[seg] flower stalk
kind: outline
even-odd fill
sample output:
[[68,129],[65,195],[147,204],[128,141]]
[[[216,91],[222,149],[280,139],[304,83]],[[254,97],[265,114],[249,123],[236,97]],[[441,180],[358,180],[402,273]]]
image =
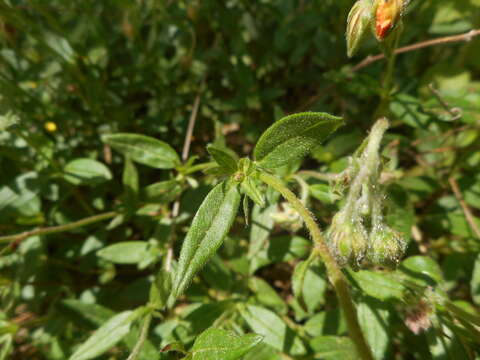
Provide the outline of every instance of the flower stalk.
[[278,191],[291,205],[299,214],[302,218],[311,235],[315,245],[314,251],[323,261],[326,267],[328,276],[337,294],[338,299],[345,316],[349,332],[350,337],[355,345],[360,359],[365,360],[372,360],[374,359],[370,348],[364,336],[358,321],[357,312],[351,296],[347,282],[342,272],[335,259],[330,252],[322,233],[310,211],[306,208],[293,192],[284,185],[281,180],[274,176],[262,171],[259,176],[260,180]]

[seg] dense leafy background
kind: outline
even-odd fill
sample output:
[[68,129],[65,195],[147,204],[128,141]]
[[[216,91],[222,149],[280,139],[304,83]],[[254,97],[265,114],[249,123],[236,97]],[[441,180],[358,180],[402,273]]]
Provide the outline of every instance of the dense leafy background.
[[[325,181],[297,172],[298,168],[327,174],[344,170],[349,156],[362,142],[373,122],[384,63],[379,61],[354,73],[351,68],[366,56],[380,51],[371,38],[353,59],[347,59],[344,35],[350,0],[252,0],[12,1],[0,3],[0,114],[12,112],[18,116],[18,124],[0,133],[0,235],[7,235],[41,226],[60,225],[127,206],[120,217],[69,232],[30,237],[16,243],[0,243],[0,359],[66,359],[103,323],[117,321],[116,331],[128,333],[103,359],[124,359],[138,338],[138,323],[120,323],[149,300],[149,289],[159,265],[168,255],[169,244],[175,240],[175,256],[197,208],[214,183],[213,176],[177,171],[180,154],[195,99],[200,94],[200,105],[190,153],[199,164],[210,160],[206,144],[227,145],[243,156],[249,155],[262,132],[278,118],[299,111],[320,111],[343,116],[347,124],[311,153],[311,157],[278,172],[306,199],[323,228],[327,225],[338,206],[338,193]],[[478,40],[438,46],[399,56],[394,75],[395,91],[389,109],[392,127],[384,143],[385,168],[388,179],[388,222],[409,239],[407,258],[398,273],[362,272],[351,274],[361,322],[378,359],[475,359],[479,329],[455,318],[447,308],[450,301],[468,314],[478,313],[480,302],[480,240],[466,219],[465,212],[451,188],[454,178],[475,222],[480,226],[480,44]],[[222,343],[249,359],[356,359],[336,302],[320,263],[307,272],[302,303],[292,293],[292,273],[298,261],[307,257],[312,243],[289,208],[276,206],[277,196],[271,193],[266,209],[253,208],[249,228],[240,215],[219,253],[203,269],[174,310],[153,321],[152,331],[141,355],[144,360],[178,358],[179,352],[159,353],[164,346],[178,342],[194,352],[209,344],[209,337],[222,338]],[[412,1],[400,45],[480,28],[480,1],[474,0]],[[403,273],[443,298],[429,330],[416,336],[404,325],[408,304],[401,303],[401,285],[392,280]],[[125,162],[121,148],[109,134],[118,132],[148,135],[168,143],[168,163],[149,168],[150,158]],[[452,116],[427,87],[431,82],[449,108],[459,108]],[[175,227],[171,220],[173,204],[180,199],[180,209]]]

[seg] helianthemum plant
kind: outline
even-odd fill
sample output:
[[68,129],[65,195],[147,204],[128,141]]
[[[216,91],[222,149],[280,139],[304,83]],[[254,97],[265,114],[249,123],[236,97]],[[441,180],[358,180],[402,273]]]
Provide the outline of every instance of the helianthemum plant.
[[[294,275],[297,280],[303,278],[313,260],[318,257],[323,260],[330,280],[336,291],[348,325],[350,335],[361,359],[372,359],[372,354],[359,325],[355,308],[341,267],[347,264],[357,269],[365,264],[388,266],[396,265],[404,250],[404,242],[399,234],[389,228],[383,221],[382,208],[383,193],[378,183],[380,168],[379,146],[382,136],[388,127],[388,121],[382,118],[374,126],[363,151],[352,160],[352,166],[348,171],[353,180],[345,205],[334,218],[327,234],[327,242],[311,213],[282,180],[273,174],[274,170],[306,155],[344,122],[341,118],[322,113],[311,112],[287,116],[274,124],[261,136],[255,147],[253,161],[247,158],[239,159],[231,150],[213,146],[208,147],[208,151],[218,165],[214,168],[208,169],[209,173],[220,175],[224,179],[210,191],[196,214],[183,244],[173,280],[167,306],[172,307],[204,264],[215,254],[233,223],[243,194],[244,198],[244,212],[248,212],[249,198],[260,207],[265,206],[265,188],[259,184],[263,183],[281,193],[303,221],[311,234],[315,246],[308,261],[300,264]],[[368,230],[365,217],[369,217]]]

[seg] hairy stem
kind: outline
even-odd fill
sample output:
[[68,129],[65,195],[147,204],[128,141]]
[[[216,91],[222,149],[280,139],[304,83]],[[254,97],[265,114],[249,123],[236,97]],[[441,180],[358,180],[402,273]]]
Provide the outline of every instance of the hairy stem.
[[136,360],[138,356],[139,355],[144,343],[146,340],[150,326],[152,318],[152,314],[150,313],[146,315],[146,316],[143,323],[140,335],[131,353],[127,359],[128,360]]
[[346,319],[350,337],[355,345],[359,355],[362,360],[373,360],[372,352],[365,339],[358,321],[356,309],[351,297],[347,282],[340,268],[328,249],[325,239],[313,216],[292,191],[285,186],[280,179],[272,175],[262,172],[259,179],[276,190],[292,205],[292,207],[297,211],[304,221],[312,237],[315,244],[315,251],[321,258],[325,264],[330,282],[332,283],[337,294],[338,299]]
[[11,242],[16,242],[21,241],[29,237],[39,235],[45,235],[54,233],[58,233],[68,231],[91,224],[97,222],[112,218],[116,216],[117,212],[112,211],[96,215],[82,219],[78,221],[62,225],[36,229],[16,234],[4,236],[0,236],[0,243]]

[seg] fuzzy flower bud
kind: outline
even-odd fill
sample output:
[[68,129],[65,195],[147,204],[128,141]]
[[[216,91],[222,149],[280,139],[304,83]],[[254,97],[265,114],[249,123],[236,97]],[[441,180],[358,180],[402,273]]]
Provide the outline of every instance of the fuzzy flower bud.
[[326,235],[329,247],[332,253],[335,257],[340,266],[350,265],[354,271],[360,268],[366,253],[368,245],[368,236],[360,220],[356,220],[346,219],[345,212],[339,212],[334,217],[331,225]]
[[372,0],[358,0],[353,6],[350,11],[348,16],[347,23],[346,37],[347,43],[347,53],[348,57],[352,57],[358,48],[372,21]]
[[398,264],[406,249],[406,243],[403,237],[396,231],[385,225],[374,227],[370,236],[370,245],[367,252],[367,260],[373,265],[382,266],[388,268],[395,268]]
[[375,29],[374,33],[378,41],[383,41],[391,32],[398,23],[401,18],[403,14],[403,11],[409,1],[405,0],[376,0],[374,5]]

